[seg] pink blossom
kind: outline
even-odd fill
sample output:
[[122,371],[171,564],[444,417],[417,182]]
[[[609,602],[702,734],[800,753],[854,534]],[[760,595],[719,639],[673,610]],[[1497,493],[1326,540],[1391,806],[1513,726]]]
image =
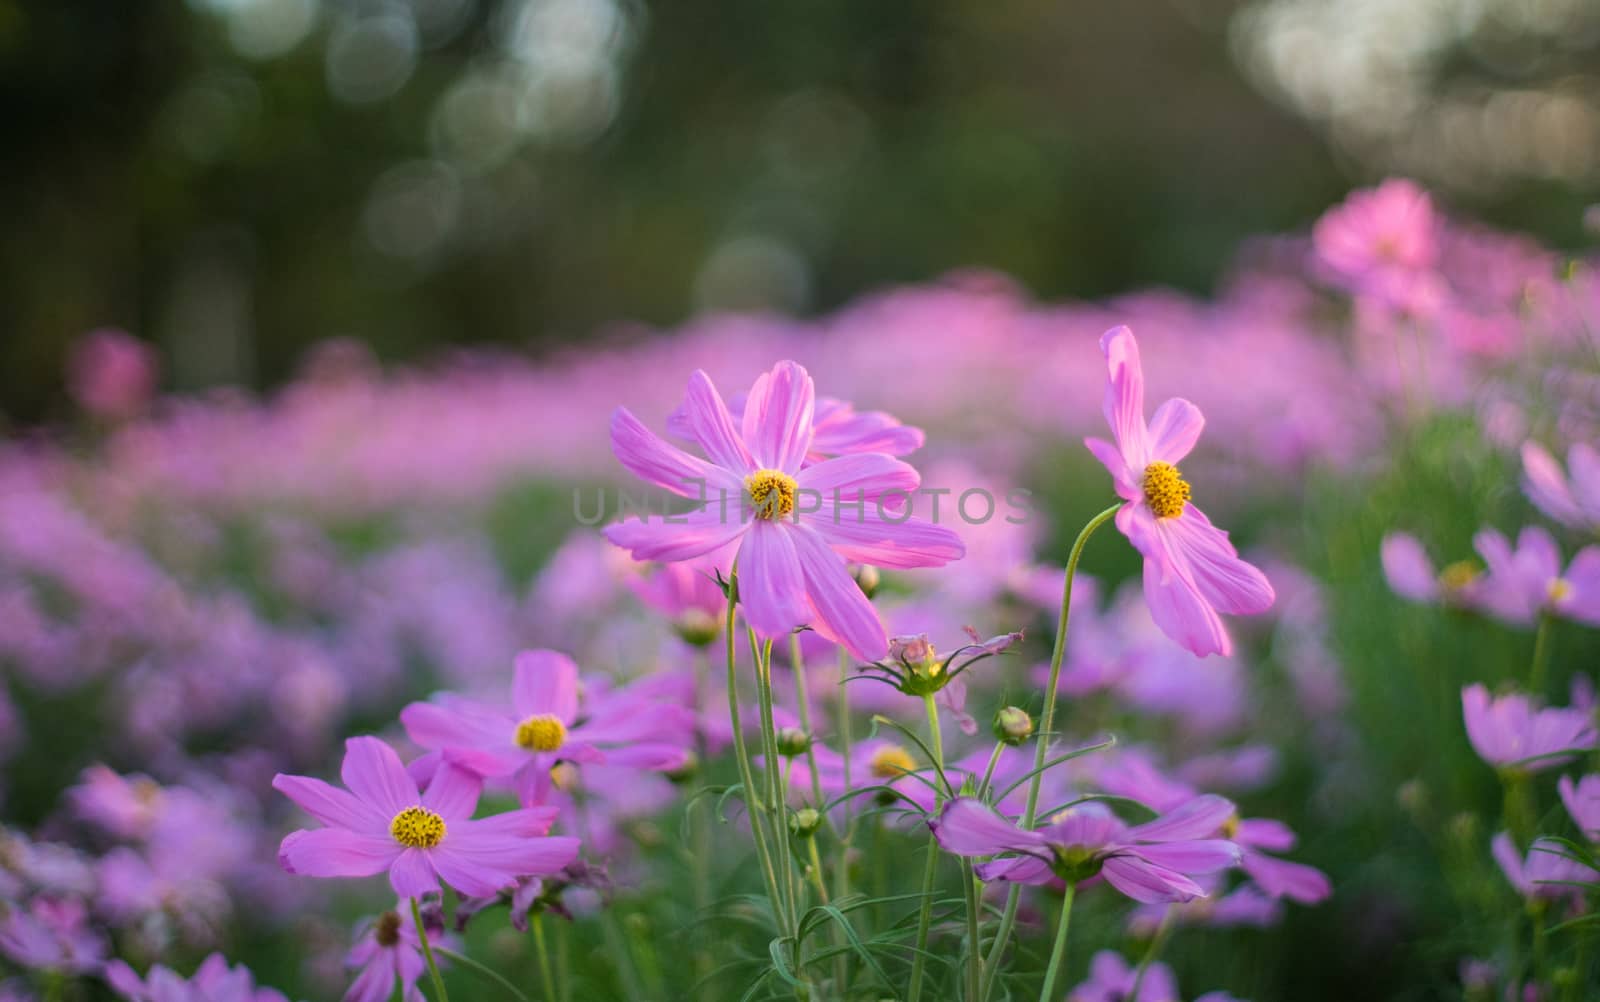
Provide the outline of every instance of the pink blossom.
[[1585,442],[1574,443],[1568,453],[1567,471],[1563,472],[1558,462],[1542,447],[1531,441],[1522,446],[1521,455],[1524,471],[1523,490],[1536,507],[1552,519],[1568,527],[1594,533],[1600,533],[1600,453]]
[[1475,538],[1475,546],[1486,562],[1487,572],[1474,588],[1475,604],[1489,614],[1512,624],[1532,626],[1544,613],[1592,625],[1600,625],[1600,546],[1583,547],[1563,571],[1560,549],[1552,535],[1541,527],[1529,526],[1520,532],[1515,549],[1499,531],[1483,530]]
[[155,352],[147,343],[117,329],[105,328],[87,334],[75,347],[69,363],[68,376],[69,388],[74,398],[85,411],[97,417],[115,419],[132,417],[145,407],[154,391],[158,368]]
[[1562,776],[1558,781],[1558,792],[1570,816],[1585,838],[1592,842],[1600,843],[1600,775],[1589,774],[1583,776],[1575,785],[1569,776]]
[[1462,698],[1465,727],[1472,746],[1485,762],[1498,768],[1537,771],[1558,766],[1570,760],[1573,753],[1595,748],[1597,736],[1593,714],[1588,711],[1558,708],[1540,709],[1528,695],[1513,693],[1492,699],[1484,685],[1476,684],[1463,689]]
[[749,623],[762,635],[777,638],[806,623],[867,661],[881,657],[888,643],[878,615],[848,572],[847,560],[891,568],[937,566],[962,557],[965,549],[953,531],[913,518],[890,518],[883,499],[917,488],[920,479],[911,467],[882,453],[858,453],[807,466],[805,462],[813,440],[814,386],[805,368],[784,361],[757,379],[738,428],[705,372],[693,373],[685,406],[699,442],[710,458],[696,458],[662,441],[622,407],[612,420],[612,446],[621,463],[640,478],[701,504],[687,515],[625,521],[606,526],[605,536],[640,559],[672,562],[717,553],[738,559],[741,603]]
[[125,962],[116,959],[106,966],[105,977],[117,994],[129,1002],[286,1002],[284,994],[273,989],[256,986],[252,973],[242,965],[230,967],[222,954],[212,954],[200,966],[191,978],[185,979],[163,965],[153,965],[143,979]]
[[1198,440],[1204,421],[1199,409],[1178,397],[1161,404],[1150,424],[1145,423],[1143,374],[1136,341],[1128,327],[1116,327],[1100,339],[1109,368],[1103,409],[1117,444],[1086,438],[1085,444],[1111,474],[1118,494],[1126,501],[1116,515],[1117,525],[1144,557],[1144,589],[1152,616],[1164,632],[1196,655],[1231,654],[1233,645],[1218,613],[1249,614],[1266,610],[1275,598],[1272,587],[1260,570],[1240,559],[1225,532],[1217,528],[1189,501],[1190,489],[1176,467]]
[[294,832],[284,838],[278,856],[285,871],[316,877],[363,877],[387,871],[397,896],[413,899],[438,891],[441,880],[465,895],[486,895],[512,884],[518,876],[556,872],[576,857],[579,842],[573,837],[545,837],[556,812],[554,808],[523,809],[473,821],[481,783],[465,770],[449,765],[437,769],[425,792],[421,792],[392,749],[376,737],[349,738],[341,774],[349,793],[314,778],[279,774],[272,785],[328,827]]
[[1574,909],[1581,906],[1585,895],[1584,888],[1574,884],[1600,884],[1600,873],[1571,857],[1570,850],[1555,840],[1541,839],[1535,841],[1524,859],[1519,855],[1509,834],[1501,831],[1492,840],[1492,854],[1514,889],[1526,899],[1564,902]]
[[[1067,1002],[1182,1002],[1172,968],[1158,961],[1148,964],[1141,981],[1136,967],[1129,965],[1121,955],[1111,950],[1101,950],[1091,959],[1088,979],[1072,989],[1067,996]],[[1133,994],[1135,981],[1140,981],[1137,996]]]

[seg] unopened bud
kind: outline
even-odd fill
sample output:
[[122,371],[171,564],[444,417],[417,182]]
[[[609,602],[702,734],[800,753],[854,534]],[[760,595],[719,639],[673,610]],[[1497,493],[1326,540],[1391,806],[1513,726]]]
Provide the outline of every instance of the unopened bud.
[[875,566],[863,564],[854,566],[852,572],[854,578],[858,586],[868,599],[873,598],[881,584],[881,574]]
[[705,647],[714,642],[719,633],[719,624],[716,618],[703,610],[697,609],[689,609],[682,614],[674,625],[675,630],[681,639],[692,646]]
[[797,727],[785,727],[779,729],[776,734],[777,749],[781,755],[791,758],[804,754],[810,746],[811,740],[809,735],[803,730]]
[[1020,707],[1008,706],[998,711],[994,717],[992,729],[997,740],[1012,746],[1021,745],[1034,734],[1035,725],[1031,715]]
[[919,675],[931,676],[937,673],[939,669],[936,649],[926,634],[895,636],[889,640],[889,652],[891,657]]
[[807,838],[812,837],[822,824],[822,814],[813,808],[804,808],[797,811],[791,816],[789,821],[791,832],[798,837]]

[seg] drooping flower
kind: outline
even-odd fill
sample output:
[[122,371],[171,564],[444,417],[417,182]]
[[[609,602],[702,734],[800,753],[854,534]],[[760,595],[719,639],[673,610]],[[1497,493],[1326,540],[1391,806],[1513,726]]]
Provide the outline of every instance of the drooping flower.
[[691,745],[693,718],[686,708],[644,695],[609,693],[602,699],[583,699],[578,667],[568,656],[551,650],[530,650],[517,654],[509,705],[493,705],[447,693],[407,706],[399,715],[409,737],[422,748],[443,753],[444,759],[481,777],[512,777],[523,805],[542,803],[550,788],[550,770],[559,762],[624,765],[663,772],[682,767]]
[[1475,589],[1475,603],[1484,611],[1504,621],[1520,625],[1532,625],[1545,614],[1600,626],[1600,546],[1583,547],[1563,571],[1559,546],[1548,531],[1533,525],[1520,532],[1515,549],[1499,531],[1484,530],[1475,537],[1475,546],[1486,562],[1487,572]]
[[1515,890],[1528,901],[1564,902],[1570,907],[1581,907],[1585,894],[1584,888],[1575,884],[1600,884],[1600,873],[1570,856],[1569,850],[1560,843],[1549,839],[1537,839],[1524,858],[1520,857],[1509,834],[1501,831],[1491,842],[1492,854]]
[[638,559],[673,562],[715,553],[737,560],[741,604],[748,622],[763,636],[778,637],[806,624],[868,662],[882,656],[887,645],[885,631],[873,607],[849,573],[847,561],[898,569],[941,565],[960,558],[965,549],[952,531],[908,515],[902,500],[920,484],[916,471],[883,453],[859,453],[806,465],[813,438],[814,386],[805,368],[786,360],[756,379],[738,427],[705,372],[692,374],[684,411],[708,459],[698,459],[660,440],[623,407],[613,415],[611,433],[614,452],[625,467],[644,480],[700,504],[686,515],[631,519],[606,526],[605,536]]
[[214,953],[203,962],[191,978],[186,979],[161,964],[153,965],[143,979],[125,962],[117,959],[106,965],[105,976],[112,988],[127,1002],[286,1002],[285,995],[274,989],[256,986],[253,974],[243,964],[231,967],[220,953]]
[[892,685],[904,694],[918,698],[933,695],[941,706],[950,713],[962,733],[970,736],[977,733],[977,722],[965,711],[967,688],[963,673],[976,662],[1005,652],[1022,641],[1023,633],[1018,631],[985,639],[970,627],[965,627],[969,642],[958,647],[947,656],[941,657],[926,633],[890,637],[888,657],[860,669],[864,674]]
[[1115,445],[1092,437],[1084,443],[1112,475],[1117,493],[1126,501],[1116,515],[1117,526],[1144,557],[1144,592],[1153,618],[1165,633],[1197,655],[1232,653],[1232,642],[1218,614],[1251,614],[1265,611],[1275,599],[1272,586],[1258,569],[1239,558],[1225,531],[1216,528],[1190,500],[1190,488],[1176,465],[1193,449],[1205,421],[1193,403],[1174,397],[1161,405],[1148,425],[1145,420],[1143,375],[1136,340],[1127,326],[1108,330],[1100,343],[1109,368],[1103,411],[1116,439]]
[[1538,771],[1558,766],[1570,760],[1574,753],[1594,748],[1598,738],[1593,714],[1587,711],[1564,708],[1539,708],[1528,695],[1513,693],[1492,699],[1484,685],[1476,684],[1463,689],[1462,698],[1465,728],[1473,748],[1485,762],[1497,768]]
[[1131,827],[1093,804],[1060,812],[1041,829],[1026,831],[975,798],[963,797],[950,801],[930,826],[943,849],[961,856],[1004,856],[977,866],[974,871],[981,880],[1039,884],[1060,880],[1077,883],[1100,876],[1122,893],[1139,902],[1191,900],[1206,893],[1191,877],[1237,865],[1241,855],[1235,843],[1214,837],[1235,810],[1225,798],[1206,795],[1146,823]]
[[[377,917],[361,925],[357,940],[345,958],[346,967],[359,971],[343,998],[343,1002],[389,1002],[399,984],[403,1002],[424,1002],[425,997],[417,985],[427,969],[421,946],[421,940],[408,905],[403,903],[396,909],[380,913]],[[438,915],[435,910],[423,910],[424,923],[430,943],[450,945],[441,921],[429,921]]]
[[[816,398],[812,423],[812,438],[806,462],[815,463],[840,456],[861,453],[880,453],[898,457],[914,452],[924,444],[925,436],[921,429],[903,424],[890,414],[879,411],[859,412],[848,402],[828,397]],[[685,440],[700,442],[691,412],[691,404],[686,400],[667,418],[667,428],[674,435]],[[748,398],[747,394],[736,394],[727,401],[728,411],[735,421],[742,420]]]
[[1584,776],[1575,784],[1565,775],[1558,780],[1558,790],[1564,805],[1573,821],[1590,842],[1600,843],[1600,775],[1590,774]]
[[281,843],[279,858],[285,871],[313,877],[364,877],[387,871],[395,893],[402,898],[416,898],[438,891],[441,880],[465,895],[487,895],[513,883],[518,876],[554,873],[577,857],[577,838],[546,835],[557,811],[552,807],[524,809],[473,820],[482,783],[466,770],[445,762],[437,770],[423,793],[391,747],[375,737],[349,738],[341,774],[348,792],[313,778],[278,774],[272,785],[328,827],[292,832]]
[[1529,441],[1522,446],[1521,455],[1524,471],[1523,490],[1534,505],[1550,518],[1570,528],[1600,534],[1600,453],[1586,443],[1580,442],[1572,445],[1568,453],[1567,472],[1563,472],[1559,463],[1539,444]]

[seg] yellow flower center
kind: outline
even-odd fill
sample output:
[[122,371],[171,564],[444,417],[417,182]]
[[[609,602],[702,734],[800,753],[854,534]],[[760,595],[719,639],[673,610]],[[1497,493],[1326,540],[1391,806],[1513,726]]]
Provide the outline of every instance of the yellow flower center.
[[912,771],[915,767],[914,761],[904,749],[896,745],[887,745],[875,751],[870,760],[870,769],[873,775],[882,779],[892,779]]
[[795,479],[777,470],[761,469],[746,478],[744,486],[756,517],[768,520],[774,520],[789,516],[794,510],[798,486]]
[[437,846],[446,835],[446,826],[444,820],[438,813],[419,806],[407,808],[396,814],[391,823],[391,834],[398,843],[410,848],[431,848]]
[[550,714],[538,714],[529,717],[517,725],[515,740],[520,747],[530,751],[543,752],[556,751],[562,747],[566,740],[567,732],[565,725],[555,716]]
[[400,937],[401,919],[395,911],[386,911],[379,916],[376,923],[374,933],[376,942],[382,947],[392,947],[399,943]]
[[1479,575],[1479,570],[1469,561],[1461,560],[1447,566],[1439,573],[1439,581],[1442,587],[1448,592],[1458,591],[1473,583]]
[[1177,467],[1172,464],[1158,461],[1148,465],[1143,473],[1142,488],[1147,503],[1157,518],[1170,518],[1180,516],[1191,496],[1191,487],[1182,477]]
[[1572,595],[1573,587],[1569,581],[1563,578],[1556,578],[1549,583],[1547,591],[1549,602],[1554,603],[1559,603],[1567,599]]

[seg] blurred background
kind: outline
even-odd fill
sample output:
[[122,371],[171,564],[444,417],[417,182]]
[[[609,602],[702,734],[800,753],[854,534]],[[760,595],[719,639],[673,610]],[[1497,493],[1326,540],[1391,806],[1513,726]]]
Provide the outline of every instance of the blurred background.
[[231,383],[267,388],[290,376],[310,344],[337,336],[364,341],[383,359],[430,359],[452,345],[496,343],[544,350],[633,322],[670,326],[701,310],[754,309],[821,314],[880,284],[925,280],[972,265],[1002,270],[1039,298],[1088,297],[1157,284],[1209,291],[1249,234],[1300,230],[1352,185],[1386,174],[1410,174],[1462,210],[1568,250],[1584,243],[1583,211],[1600,189],[1600,7],[1594,0],[1136,0],[1114,4],[924,0],[917,3],[559,0],[0,0],[0,420],[26,424],[67,412],[61,369],[70,344],[91,328],[123,327],[157,346],[168,391]]

